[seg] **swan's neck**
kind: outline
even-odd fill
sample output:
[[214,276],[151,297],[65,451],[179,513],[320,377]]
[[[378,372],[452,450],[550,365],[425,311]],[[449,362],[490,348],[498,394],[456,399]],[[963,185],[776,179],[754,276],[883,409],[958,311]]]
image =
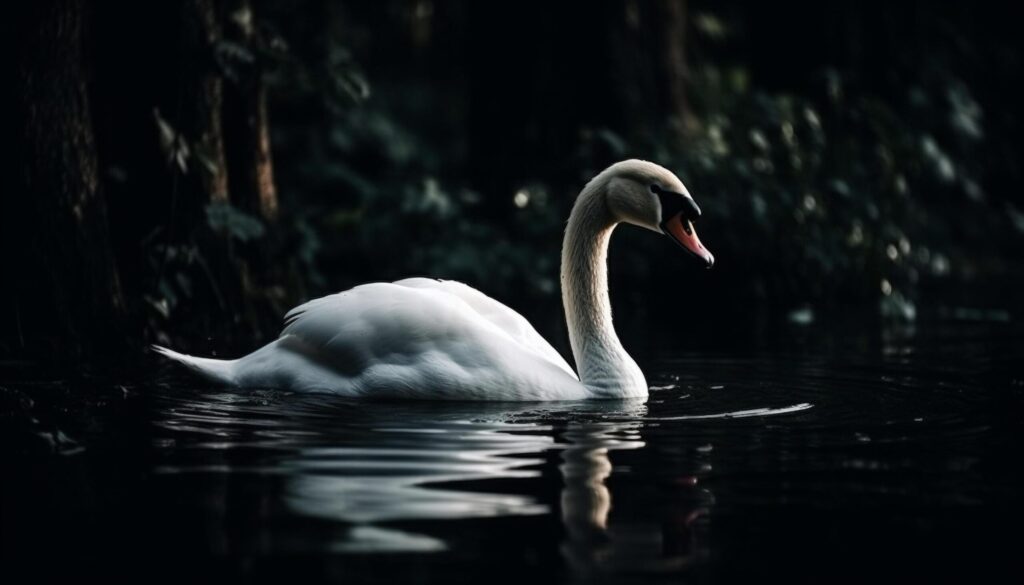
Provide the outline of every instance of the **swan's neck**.
[[573,352],[581,382],[597,397],[609,398],[643,396],[647,395],[647,385],[642,372],[622,346],[613,327],[607,280],[607,252],[611,235],[618,222],[608,207],[605,195],[605,183],[595,179],[585,187],[579,196],[571,213],[563,243],[561,266],[561,283],[563,303]]

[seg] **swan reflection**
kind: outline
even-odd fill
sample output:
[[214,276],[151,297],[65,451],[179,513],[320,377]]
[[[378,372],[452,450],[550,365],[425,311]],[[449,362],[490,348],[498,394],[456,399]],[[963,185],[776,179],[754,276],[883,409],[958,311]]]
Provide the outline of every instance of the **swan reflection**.
[[[560,471],[564,481],[561,497],[561,518],[566,534],[562,547],[562,555],[578,579],[588,582],[598,575],[645,572],[665,573],[680,570],[704,552],[695,534],[704,522],[706,508],[712,501],[711,493],[696,487],[696,476],[678,478],[667,469],[664,474],[674,487],[651,491],[665,497],[665,501],[645,501],[642,508],[658,510],[653,518],[646,514],[636,514],[636,506],[617,514],[617,503],[608,482],[617,468],[614,462],[626,458],[615,453],[648,447],[640,434],[645,423],[650,420],[644,407],[599,421],[569,423],[562,435],[566,443],[562,446]],[[620,479],[635,479],[635,475],[625,472]],[[620,507],[630,508],[629,502],[619,502]]]
[[509,458],[513,455],[537,454],[550,448],[554,441],[548,436],[514,434],[525,429],[520,425],[486,424],[462,425],[449,423],[425,429],[380,428],[376,437],[392,447],[375,448],[321,447],[305,449],[281,464],[289,477],[285,497],[289,506],[303,514],[360,524],[405,520],[451,519],[520,514],[541,514],[549,510],[526,496],[472,492],[441,487],[444,483],[498,478],[528,478],[537,476],[540,472],[524,468],[540,464],[542,459],[526,457]]
[[[319,399],[222,393],[188,397],[184,400],[165,399],[157,424],[173,433],[160,444],[173,446],[159,472],[172,473],[257,474],[286,512],[324,521],[329,533],[320,545],[331,551],[344,553],[444,551],[450,543],[438,536],[436,521],[558,514],[564,530],[560,549],[565,562],[578,574],[627,566],[630,560],[673,551],[673,529],[665,531],[662,520],[616,516],[616,504],[608,479],[633,480],[632,474],[613,475],[618,452],[642,449],[642,426],[650,423],[643,402],[582,403],[525,407],[521,404],[357,404]],[[560,476],[561,490],[556,498],[539,488],[543,476],[554,472]],[[237,505],[227,492],[217,495],[224,510]]]
[[570,424],[563,435],[567,443],[561,455],[563,463],[559,466],[564,482],[564,487],[561,494],[561,518],[566,531],[566,540],[562,548],[564,556],[575,570],[586,570],[600,562],[612,545],[608,532],[609,513],[612,507],[612,495],[605,482],[613,470],[608,451],[640,448],[645,445],[639,437],[639,423],[585,422]]

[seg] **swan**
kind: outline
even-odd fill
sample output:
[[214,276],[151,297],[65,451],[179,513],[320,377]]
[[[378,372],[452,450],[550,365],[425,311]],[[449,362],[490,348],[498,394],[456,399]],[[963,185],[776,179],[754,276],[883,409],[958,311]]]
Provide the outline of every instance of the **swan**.
[[156,345],[152,349],[216,382],[239,387],[260,387],[302,392],[325,392],[352,398],[517,401],[644,398],[649,393],[644,374],[623,347],[614,330],[608,292],[606,259],[610,236],[619,223],[631,224],[668,236],[710,269],[715,257],[702,245],[693,226],[701,211],[686,188],[672,172],[654,163],[633,159],[615,163],[587,182],[574,203],[563,239],[560,276],[563,306],[578,374],[523,316],[501,303],[460,282],[422,278],[359,285],[346,291],[309,301],[288,312],[280,338],[234,361],[192,357]]

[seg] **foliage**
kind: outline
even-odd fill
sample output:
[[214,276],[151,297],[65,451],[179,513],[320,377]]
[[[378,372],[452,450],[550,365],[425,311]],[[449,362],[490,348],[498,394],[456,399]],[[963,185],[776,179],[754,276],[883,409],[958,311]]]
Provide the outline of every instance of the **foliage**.
[[[373,10],[327,8],[321,23],[290,10],[270,11],[253,47],[219,46],[218,62],[227,77],[243,79],[246,63],[259,62],[271,86],[274,155],[284,213],[284,242],[272,248],[276,263],[290,263],[303,282],[289,284],[313,296],[363,282],[422,275],[464,280],[529,312],[534,303],[558,307],[558,252],[562,230],[575,193],[590,176],[614,160],[630,157],[653,159],[679,173],[704,209],[700,233],[719,261],[699,300],[711,309],[765,307],[792,312],[794,322],[809,323],[817,311],[874,305],[885,318],[914,319],[923,290],[1005,271],[1006,251],[1020,241],[1024,213],[993,177],[999,174],[989,160],[999,144],[992,129],[991,101],[952,56],[936,53],[929,62],[895,60],[874,74],[837,67],[819,68],[803,87],[767,87],[757,81],[751,63],[716,58],[714,50],[742,38],[732,17],[701,11],[692,15],[698,43],[711,49],[695,55],[687,82],[694,122],[670,119],[675,108],[658,108],[621,120],[556,113],[573,131],[559,135],[561,156],[540,163],[527,153],[538,145],[535,127],[507,129],[500,121],[472,117],[473,101],[492,99],[488,92],[443,76],[436,80],[396,65],[382,47],[402,38],[403,16],[385,10],[387,25],[371,34],[358,17],[385,19]],[[684,290],[692,272],[664,266],[664,242],[632,235],[632,242],[613,248],[613,280],[660,280],[655,295]],[[265,238],[259,222],[229,207],[207,208],[209,227],[243,245]],[[490,148],[472,136],[512,142],[515,156],[499,161],[510,171],[481,183],[476,150]],[[194,280],[204,278],[199,250],[163,251]],[[616,291],[633,308],[672,302],[625,287]],[[175,277],[160,287],[169,306],[188,289]],[[657,76],[642,70],[629,72],[638,89]],[[520,108],[552,107],[544,94],[538,102],[506,100]],[[448,59],[439,66],[444,73],[463,65]],[[873,79],[898,79],[893,85],[869,83]]]
[[206,217],[208,225],[214,232],[236,239],[241,242],[246,242],[257,239],[263,236],[265,232],[265,228],[263,224],[258,218],[243,212],[226,202],[217,202],[206,206]]

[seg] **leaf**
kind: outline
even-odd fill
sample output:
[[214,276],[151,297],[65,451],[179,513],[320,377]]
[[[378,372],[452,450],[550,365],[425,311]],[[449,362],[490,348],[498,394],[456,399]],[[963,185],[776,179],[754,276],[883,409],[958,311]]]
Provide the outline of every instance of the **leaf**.
[[338,45],[333,45],[328,48],[327,79],[327,89],[331,98],[338,101],[340,105],[357,105],[367,100],[370,96],[370,84],[349,52],[345,47]]
[[239,43],[221,39],[214,47],[214,60],[224,77],[236,84],[241,85],[254,79],[257,72],[256,56],[249,48]]
[[195,158],[199,161],[201,167],[209,176],[213,176],[217,174],[219,169],[214,159],[212,148],[208,145],[201,142],[195,145],[193,150]]
[[159,144],[161,151],[164,155],[167,163],[176,165],[182,173],[187,173],[187,162],[191,153],[190,149],[186,141],[160,113],[159,109],[154,108],[153,113],[157,125]]
[[352,69],[347,69],[339,71],[334,71],[332,75],[334,86],[335,94],[353,104],[357,104],[362,102],[369,98],[370,94],[370,90],[369,83],[361,73]]
[[265,227],[259,219],[241,211],[227,203],[217,202],[206,206],[207,224],[215,231],[237,239],[241,242],[245,242],[262,237],[265,232]]
[[158,131],[159,145],[166,158],[169,160],[173,157],[174,146],[177,139],[177,133],[171,125],[161,115],[159,109],[154,108],[153,112]]
[[170,314],[170,308],[165,298],[157,299],[148,294],[143,297],[157,312],[159,314],[165,319],[169,318]]
[[182,173],[187,173],[187,161],[190,154],[190,150],[188,146],[184,141],[180,141],[173,154],[174,161],[177,165]]

